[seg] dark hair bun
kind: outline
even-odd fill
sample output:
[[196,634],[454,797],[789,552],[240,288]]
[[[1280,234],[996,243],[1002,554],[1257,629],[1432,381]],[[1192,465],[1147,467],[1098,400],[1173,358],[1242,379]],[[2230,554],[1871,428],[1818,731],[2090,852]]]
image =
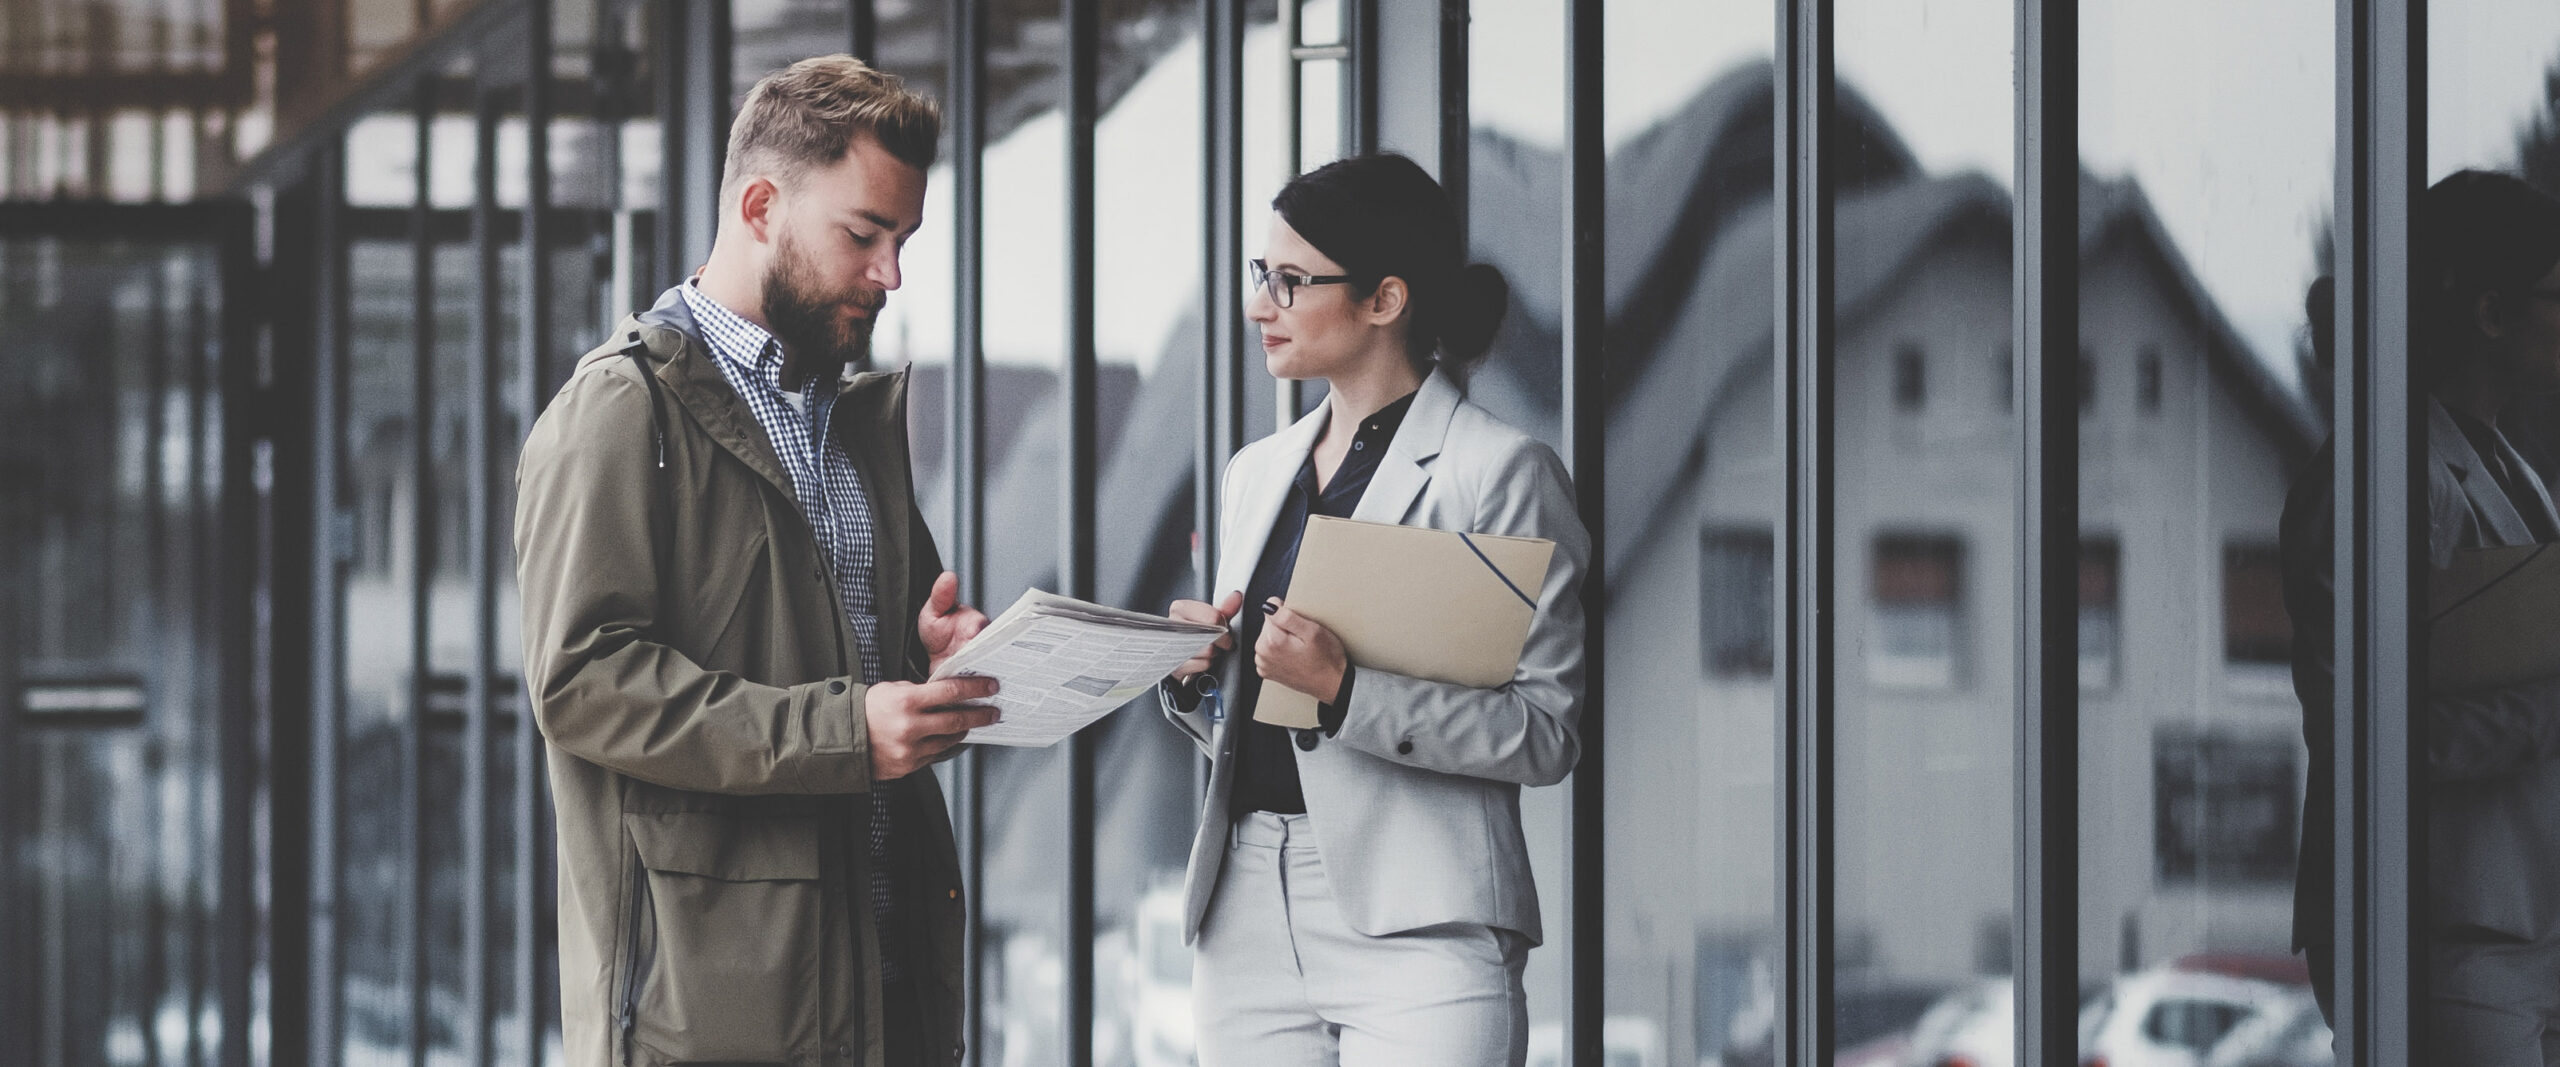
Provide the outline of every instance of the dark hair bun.
[[1446,314],[1438,324],[1439,346],[1445,357],[1462,365],[1475,363],[1485,355],[1508,308],[1509,285],[1498,269],[1483,263],[1471,263],[1458,272],[1446,306]]

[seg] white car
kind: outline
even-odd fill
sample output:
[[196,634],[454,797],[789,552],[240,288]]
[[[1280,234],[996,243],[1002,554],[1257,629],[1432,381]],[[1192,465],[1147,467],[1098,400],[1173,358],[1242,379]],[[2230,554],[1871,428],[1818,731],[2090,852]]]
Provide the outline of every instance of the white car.
[[[2330,1032],[2321,1019],[2298,961],[2280,957],[2200,955],[2120,977],[2104,994],[2082,1007],[2077,1037],[2083,1067],[2330,1067]],[[1940,999],[1914,1025],[1905,1067],[2014,1067],[2016,993],[2009,978],[1979,980]]]
[[2012,1067],[2014,1060],[2015,1028],[2015,990],[2010,978],[1978,980],[1942,997],[1925,1011],[1913,1027],[1903,1062],[1911,1067]]
[[2125,976],[2083,1013],[2083,1067],[2321,1067],[2332,1062],[2328,1052],[2330,1036],[2298,964],[2283,958],[2197,956]]

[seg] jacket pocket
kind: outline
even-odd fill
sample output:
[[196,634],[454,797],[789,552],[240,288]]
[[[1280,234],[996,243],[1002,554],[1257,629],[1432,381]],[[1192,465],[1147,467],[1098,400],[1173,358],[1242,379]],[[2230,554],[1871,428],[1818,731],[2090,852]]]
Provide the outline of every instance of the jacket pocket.
[[646,1063],[770,1064],[791,1061],[815,1050],[820,1038],[819,986],[823,904],[816,819],[800,817],[762,818],[691,812],[623,816],[644,876],[637,902],[653,930],[637,963],[628,1031]]

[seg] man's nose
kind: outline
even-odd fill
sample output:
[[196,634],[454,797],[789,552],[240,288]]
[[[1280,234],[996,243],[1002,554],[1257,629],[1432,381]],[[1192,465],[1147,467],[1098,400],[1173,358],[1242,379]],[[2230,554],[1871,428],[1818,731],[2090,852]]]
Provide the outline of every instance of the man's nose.
[[902,283],[902,273],[897,252],[877,256],[868,264],[865,276],[872,286],[883,291],[897,290]]

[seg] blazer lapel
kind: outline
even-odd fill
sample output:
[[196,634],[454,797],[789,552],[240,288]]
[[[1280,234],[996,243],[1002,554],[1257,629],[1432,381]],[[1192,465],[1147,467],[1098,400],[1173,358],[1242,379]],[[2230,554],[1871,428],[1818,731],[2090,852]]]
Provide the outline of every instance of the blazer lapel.
[[1429,481],[1429,464],[1440,452],[1460,398],[1456,385],[1436,369],[1423,382],[1354,512],[1354,519],[1400,525]]
[[1289,486],[1327,422],[1327,408],[1321,405],[1275,437],[1253,462],[1237,471],[1236,499],[1228,513],[1231,520],[1225,531],[1217,571],[1216,596],[1243,589],[1267,544]]
[[[2440,402],[2431,405],[2430,447],[2436,458],[2447,466],[2459,484],[2475,522],[2486,538],[2486,545],[2462,547],[2489,547],[2532,543],[2534,538],[2524,519],[2472,445],[2468,436]],[[2519,467],[2531,478],[2529,467]]]

